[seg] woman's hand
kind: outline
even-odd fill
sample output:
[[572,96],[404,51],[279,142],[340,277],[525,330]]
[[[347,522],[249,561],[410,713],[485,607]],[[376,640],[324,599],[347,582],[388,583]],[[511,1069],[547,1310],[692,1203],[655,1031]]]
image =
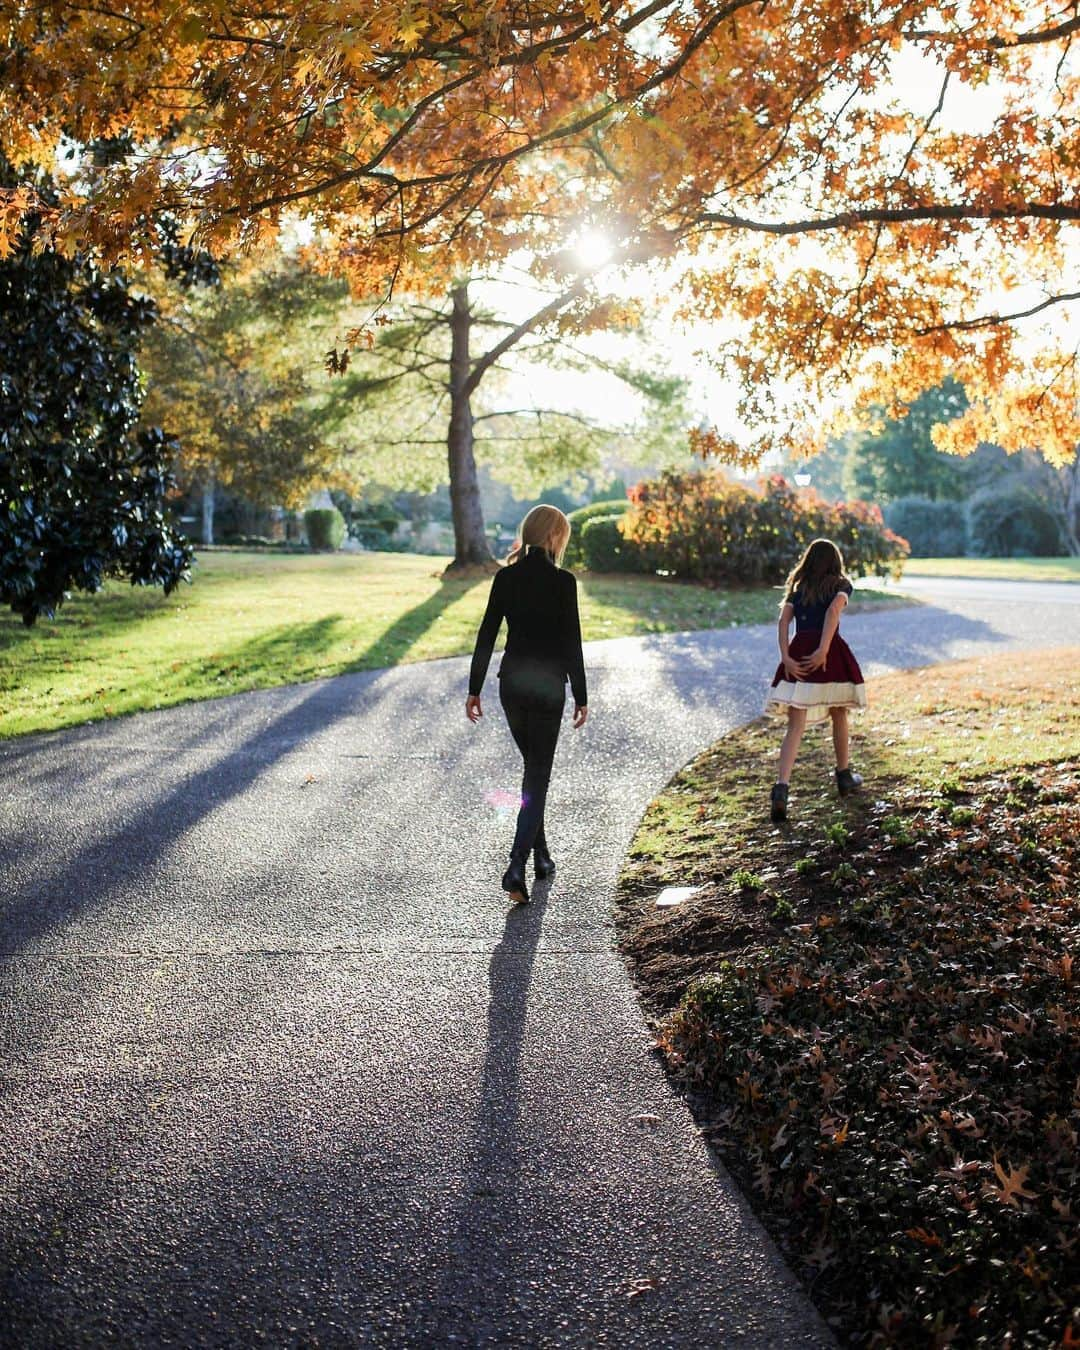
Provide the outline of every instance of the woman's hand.
[[808,675],[819,669],[824,669],[827,662],[827,650],[819,648],[798,663],[802,674]]
[[798,680],[801,676],[801,663],[786,655],[782,660],[782,664],[785,672],[792,681]]
[[466,715],[471,723],[476,723],[483,717],[480,697],[471,695],[467,697],[465,708]]
[[580,729],[585,725],[588,715],[588,707],[585,705],[579,705],[575,704],[572,724],[575,729]]

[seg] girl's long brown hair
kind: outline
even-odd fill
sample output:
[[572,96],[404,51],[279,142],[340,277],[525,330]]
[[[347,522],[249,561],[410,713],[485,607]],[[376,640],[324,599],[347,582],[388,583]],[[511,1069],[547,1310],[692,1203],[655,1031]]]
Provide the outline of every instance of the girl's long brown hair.
[[804,602],[813,603],[832,600],[842,583],[849,581],[844,572],[842,556],[837,546],[829,539],[819,538],[812,541],[788,576],[785,589],[786,603],[798,588]]
[[547,504],[540,504],[530,509],[523,519],[517,540],[507,556],[507,564],[519,562],[531,545],[545,548],[552,556],[556,564],[560,564],[570,538],[571,526],[567,516],[557,507]]

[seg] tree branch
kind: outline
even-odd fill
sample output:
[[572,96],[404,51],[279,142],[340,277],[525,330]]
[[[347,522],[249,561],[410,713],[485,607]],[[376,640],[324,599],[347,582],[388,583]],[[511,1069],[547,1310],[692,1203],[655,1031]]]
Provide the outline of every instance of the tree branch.
[[575,299],[584,294],[586,280],[580,279],[568,289],[514,328],[498,343],[475,361],[465,385],[465,392],[467,396],[474,392],[485,372],[522,338],[558,313]]
[[[725,20],[760,0],[730,0],[727,4],[709,15],[676,56],[636,87],[566,124],[554,126],[547,131],[526,138],[522,144],[500,153],[483,157],[463,168],[453,168],[411,179],[402,179],[378,167],[385,156],[385,147],[374,154],[362,165],[293,191],[274,194],[243,206],[228,207],[222,214],[248,216],[310,197],[314,197],[353,181],[370,178],[401,190],[445,185],[463,178],[469,183],[486,172],[499,171],[514,161],[548,144],[580,134],[605,119],[617,108],[640,98],[665,84],[679,74],[685,66]],[[516,53],[514,61],[499,64],[519,64],[522,53]],[[567,34],[558,39],[559,45],[566,45]],[[402,226],[399,233],[409,232]]]
[[1057,304],[1080,299],[1080,291],[1051,297],[1028,309],[1008,314],[993,314],[965,320],[961,319],[948,321],[914,330],[914,336],[927,336],[936,332],[967,330],[997,326],[1035,315]]
[[690,233],[697,225],[724,226],[731,229],[785,236],[852,228],[875,223],[910,223],[922,221],[973,220],[1002,220],[1031,218],[1066,221],[1080,221],[1080,201],[1070,203],[1018,203],[1012,207],[984,207],[944,203],[921,206],[895,207],[871,207],[798,221],[766,222],[719,212],[703,212],[684,233]]
[[[984,46],[993,50],[1005,50],[1027,45],[1033,45],[1057,41],[1080,31],[1080,17],[1074,17],[1050,28],[1035,30],[1020,34],[1013,38],[991,37],[986,39]],[[903,34],[904,38],[911,41],[960,42],[970,39],[970,33],[951,33],[940,30],[911,30]]]
[[501,410],[474,417],[474,423],[506,417],[531,416],[540,419],[546,416],[554,418],[563,418],[577,423],[594,430],[599,424],[581,414],[559,409],[545,408],[522,408],[520,409]]

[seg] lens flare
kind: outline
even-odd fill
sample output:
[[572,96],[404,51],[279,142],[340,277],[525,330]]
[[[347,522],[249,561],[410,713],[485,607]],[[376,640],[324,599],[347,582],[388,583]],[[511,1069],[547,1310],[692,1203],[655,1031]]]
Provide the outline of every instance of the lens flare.
[[582,267],[592,269],[601,267],[611,260],[614,253],[614,245],[609,236],[601,230],[589,228],[582,231],[573,242],[572,249],[577,260]]
[[503,789],[488,789],[484,794],[484,803],[493,808],[498,819],[502,820],[515,816],[523,804],[523,800],[519,794],[509,792]]

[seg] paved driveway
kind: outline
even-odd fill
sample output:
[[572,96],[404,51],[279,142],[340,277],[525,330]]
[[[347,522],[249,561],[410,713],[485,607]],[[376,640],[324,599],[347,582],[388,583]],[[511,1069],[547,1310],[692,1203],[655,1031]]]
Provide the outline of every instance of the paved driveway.
[[[511,744],[490,685],[484,724],[470,729],[463,718],[465,662],[450,660],[246,695],[0,745],[0,1338],[6,1346],[271,1346],[438,1345],[788,1346],[825,1344],[829,1338],[726,1174],[712,1161],[657,1063],[625,970],[611,946],[611,883],[644,804],[698,748],[757,712],[775,652],[771,629],[598,642],[588,648],[594,715],[584,732],[564,731],[548,828],[560,872],[532,906],[508,913],[497,885],[511,829],[502,800],[516,788]],[[988,597],[950,595],[937,606],[845,618],[844,630],[868,672],[1008,648],[1077,640],[1080,592],[1027,585]]]

